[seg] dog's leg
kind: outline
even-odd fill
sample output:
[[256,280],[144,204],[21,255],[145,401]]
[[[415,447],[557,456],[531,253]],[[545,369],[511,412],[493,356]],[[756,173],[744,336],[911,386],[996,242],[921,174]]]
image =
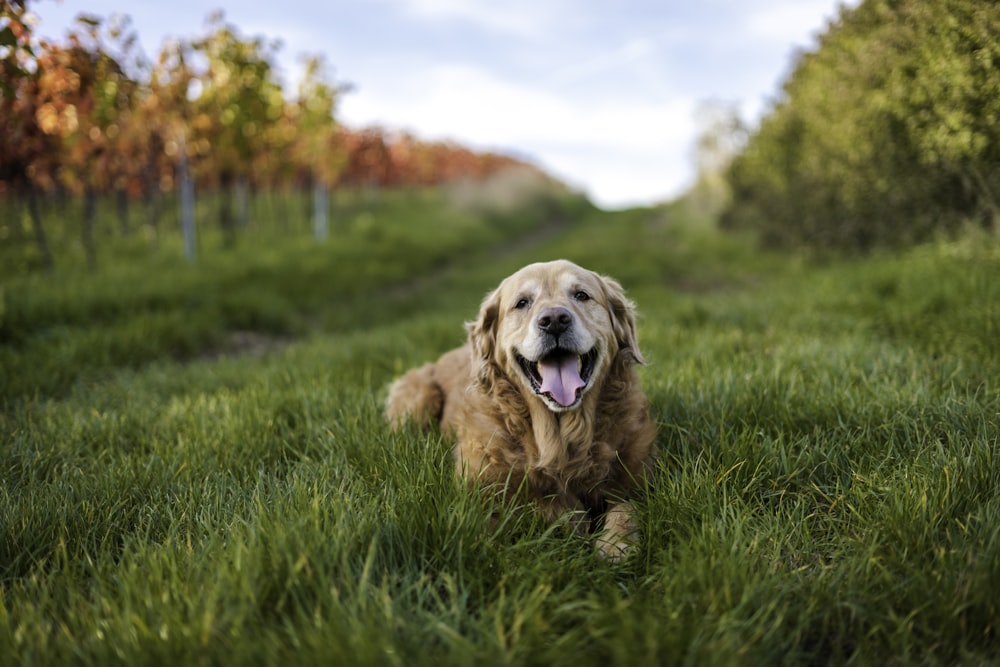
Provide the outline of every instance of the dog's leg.
[[407,419],[412,419],[425,429],[440,419],[445,401],[443,389],[434,379],[434,364],[430,363],[409,371],[391,384],[386,403],[386,416],[392,428],[396,429],[403,425]]
[[611,562],[619,562],[629,555],[637,543],[640,536],[638,528],[633,518],[633,509],[630,503],[622,502],[611,506],[603,517],[604,527],[595,539],[595,547],[599,554]]

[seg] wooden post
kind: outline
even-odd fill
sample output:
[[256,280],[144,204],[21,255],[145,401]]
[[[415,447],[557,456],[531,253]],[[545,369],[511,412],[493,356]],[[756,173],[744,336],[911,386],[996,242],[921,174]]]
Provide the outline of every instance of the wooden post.
[[323,241],[328,237],[328,215],[329,211],[328,200],[328,193],[326,185],[321,181],[317,180],[314,186],[313,199],[313,229],[316,240]]
[[194,215],[194,185],[189,172],[186,148],[182,141],[180,153],[179,173],[180,187],[180,208],[181,224],[184,242],[185,258],[191,263],[196,262],[196,231]]

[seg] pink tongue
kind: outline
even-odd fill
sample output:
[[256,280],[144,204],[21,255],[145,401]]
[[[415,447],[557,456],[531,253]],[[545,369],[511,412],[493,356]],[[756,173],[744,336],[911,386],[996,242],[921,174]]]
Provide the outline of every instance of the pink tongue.
[[571,406],[575,401],[577,390],[585,385],[578,371],[578,356],[566,356],[557,360],[539,361],[538,366],[542,381],[539,393],[549,393],[553,399],[563,407]]

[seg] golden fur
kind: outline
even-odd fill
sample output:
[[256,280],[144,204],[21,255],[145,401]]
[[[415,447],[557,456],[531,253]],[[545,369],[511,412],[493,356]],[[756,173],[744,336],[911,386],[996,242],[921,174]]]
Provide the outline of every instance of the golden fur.
[[410,371],[391,384],[386,409],[387,418],[394,427],[411,418],[426,426],[436,422],[456,436],[455,459],[458,472],[510,492],[523,489],[550,520],[571,512],[579,526],[600,526],[595,543],[601,553],[612,558],[623,557],[638,535],[628,498],[641,482],[652,458],[656,433],[634,366],[644,361],[637,345],[634,308],[618,283],[564,260],[529,265],[506,279],[484,299],[477,319],[467,324],[469,342],[433,362]]

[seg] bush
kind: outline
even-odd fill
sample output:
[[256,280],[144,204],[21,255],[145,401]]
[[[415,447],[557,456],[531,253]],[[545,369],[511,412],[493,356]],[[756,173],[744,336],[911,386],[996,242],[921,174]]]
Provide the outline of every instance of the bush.
[[1000,97],[996,93],[1000,83],[1000,5],[969,0],[867,0],[853,10],[845,10],[820,39],[817,50],[801,55],[780,99],[732,165],[728,174],[734,197],[721,219],[725,227],[755,229],[767,244],[867,250],[877,246],[910,244],[958,229],[969,221],[1000,231]]

